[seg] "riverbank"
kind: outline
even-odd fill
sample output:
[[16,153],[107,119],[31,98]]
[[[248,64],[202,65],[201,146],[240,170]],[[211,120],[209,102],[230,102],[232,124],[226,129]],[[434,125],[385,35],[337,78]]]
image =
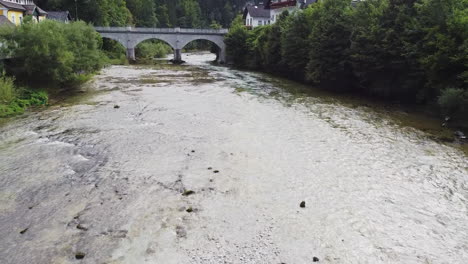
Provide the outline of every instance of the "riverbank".
[[188,65],[114,66],[104,69],[89,86],[98,94],[74,103],[23,116],[0,129],[0,263],[39,263],[178,263],[312,263],[315,256],[322,263],[378,263],[387,262],[420,263],[436,262],[465,263],[468,255],[464,246],[467,235],[467,158],[458,150],[430,139],[425,133],[398,124],[369,107],[344,103],[333,97],[300,94],[301,86],[264,74],[240,71],[206,64],[207,55],[185,56]]
[[[270,80],[286,92],[293,95],[289,100],[297,98],[318,98],[331,103],[335,102],[351,108],[370,112],[376,115],[375,120],[387,120],[402,128],[410,128],[425,134],[429,138],[438,142],[462,150],[468,157],[468,141],[461,139],[457,135],[458,131],[468,136],[468,124],[461,122],[445,126],[443,120],[437,115],[437,111],[423,106],[407,105],[399,103],[394,103],[369,97],[352,94],[346,94],[329,91],[304,83],[277,76],[271,73],[256,71],[260,75],[264,75],[266,80]],[[269,95],[278,96],[284,93],[281,91],[274,91]],[[240,69],[236,69],[241,72],[253,72]]]
[[283,12],[274,24],[259,26],[249,31],[244,25],[244,21],[240,16],[235,20],[225,38],[228,58],[235,66],[247,69],[261,70],[294,79],[310,83],[324,90],[369,97],[387,101],[434,109],[442,120],[449,116],[450,123],[468,124],[468,95],[465,46],[464,40],[468,38],[467,24],[461,17],[466,7],[459,1],[438,1],[428,0],[423,3],[405,2],[396,3],[387,0],[352,2],[345,0],[331,0],[311,4],[307,9],[292,13]]

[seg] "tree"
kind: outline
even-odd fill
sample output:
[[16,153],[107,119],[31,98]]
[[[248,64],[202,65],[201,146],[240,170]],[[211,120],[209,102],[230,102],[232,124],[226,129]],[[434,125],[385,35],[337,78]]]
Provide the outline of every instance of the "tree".
[[165,28],[171,27],[171,23],[169,19],[168,10],[167,6],[164,4],[160,5],[159,4],[156,8],[156,15],[159,22],[159,26]]
[[241,67],[246,65],[248,57],[248,52],[250,48],[248,44],[249,32],[244,25],[243,22],[242,16],[238,16],[233,22],[228,34],[225,37],[225,41],[227,52],[228,60],[233,62],[234,65]]
[[154,0],[127,0],[126,4],[128,8],[133,15],[133,19],[136,26],[141,27],[156,27],[158,24],[158,22],[155,11],[155,5]]
[[449,87],[453,87],[468,90],[468,0],[425,0],[419,2],[416,6],[417,16],[415,16],[415,21],[412,25],[411,30],[420,32],[420,36],[417,41],[408,43],[410,52],[417,54],[417,58],[426,76],[425,93],[428,98],[433,98],[440,94],[440,91]]
[[304,12],[299,12],[290,16],[285,22],[283,33],[281,36],[281,46],[282,64],[287,65],[288,72],[290,72],[292,77],[301,80],[305,80],[306,67],[309,61],[307,52],[309,49],[309,36],[311,32],[311,23],[309,22],[310,8]]
[[194,0],[182,0],[179,5],[178,9],[179,11],[179,15],[178,24],[180,27],[191,28],[198,28],[202,26],[201,15],[201,10],[199,4]]
[[226,1],[226,2],[223,8],[222,16],[221,21],[223,25],[223,26],[228,27],[232,21],[235,15],[234,12],[232,5],[229,1]]
[[329,0],[319,2],[313,5],[311,9],[310,19],[312,23],[312,29],[309,38],[309,61],[307,67],[307,79],[326,88],[336,90],[349,90],[352,86],[353,77],[349,54],[349,49],[351,45],[350,39],[352,30],[352,26],[351,13],[352,15],[351,2],[348,0]]

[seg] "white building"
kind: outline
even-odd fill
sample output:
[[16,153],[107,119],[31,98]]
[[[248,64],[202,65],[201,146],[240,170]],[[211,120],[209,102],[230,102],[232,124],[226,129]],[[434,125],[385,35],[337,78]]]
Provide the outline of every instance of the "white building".
[[245,22],[245,25],[249,28],[254,28],[258,26],[266,25],[275,23],[283,12],[287,10],[289,13],[305,8],[311,4],[317,2],[317,0],[268,0],[263,4],[255,5],[251,4],[246,6],[243,17]]
[[245,21],[245,25],[250,28],[254,28],[258,26],[266,25],[271,23],[270,17],[270,10],[266,9],[264,5],[249,5],[245,8],[243,17]]

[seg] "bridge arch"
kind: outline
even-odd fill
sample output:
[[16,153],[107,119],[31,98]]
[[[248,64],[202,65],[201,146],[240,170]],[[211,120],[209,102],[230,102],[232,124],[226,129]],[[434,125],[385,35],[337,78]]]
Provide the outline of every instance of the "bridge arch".
[[[216,37],[203,37],[191,36],[193,37],[185,38],[183,42],[180,43],[180,49],[184,49],[187,45],[194,41],[201,40],[209,41],[209,42],[214,44],[218,47],[219,51],[216,55],[216,60],[222,63],[226,62],[225,61],[225,49],[224,38],[215,36]],[[182,59],[182,55],[180,53],[180,59]],[[177,54],[175,54],[176,58]]]
[[169,45],[173,50],[177,49],[176,42],[174,36],[166,35],[161,35],[145,35],[139,36],[131,40],[130,43],[129,48],[134,48],[139,44],[147,40],[156,39],[156,40],[160,40],[164,42]]
[[184,38],[182,42],[180,44],[180,48],[182,49],[191,42],[198,40],[206,40],[217,45],[220,50],[224,49],[225,45],[224,44],[224,39],[223,37],[213,36],[189,36],[191,37]]
[[101,37],[117,41],[118,42],[124,46],[125,48],[129,48],[128,47],[127,39],[119,35],[115,35],[111,34],[101,33]]

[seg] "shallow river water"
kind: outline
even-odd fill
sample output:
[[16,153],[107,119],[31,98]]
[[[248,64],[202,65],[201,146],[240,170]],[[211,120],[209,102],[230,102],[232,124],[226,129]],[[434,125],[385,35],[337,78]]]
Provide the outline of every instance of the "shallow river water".
[[[271,76],[209,65],[203,61],[213,58],[206,54],[186,55],[187,65],[111,66],[98,75],[78,102],[68,102],[16,118],[0,128],[0,263],[106,263],[110,264],[129,263],[239,263],[292,264],[313,263],[314,257],[323,263],[468,263],[468,158],[458,149],[435,142],[422,132],[401,126],[366,107],[353,107],[321,96],[299,96],[293,92],[295,85]],[[305,208],[299,206],[304,200]]]

